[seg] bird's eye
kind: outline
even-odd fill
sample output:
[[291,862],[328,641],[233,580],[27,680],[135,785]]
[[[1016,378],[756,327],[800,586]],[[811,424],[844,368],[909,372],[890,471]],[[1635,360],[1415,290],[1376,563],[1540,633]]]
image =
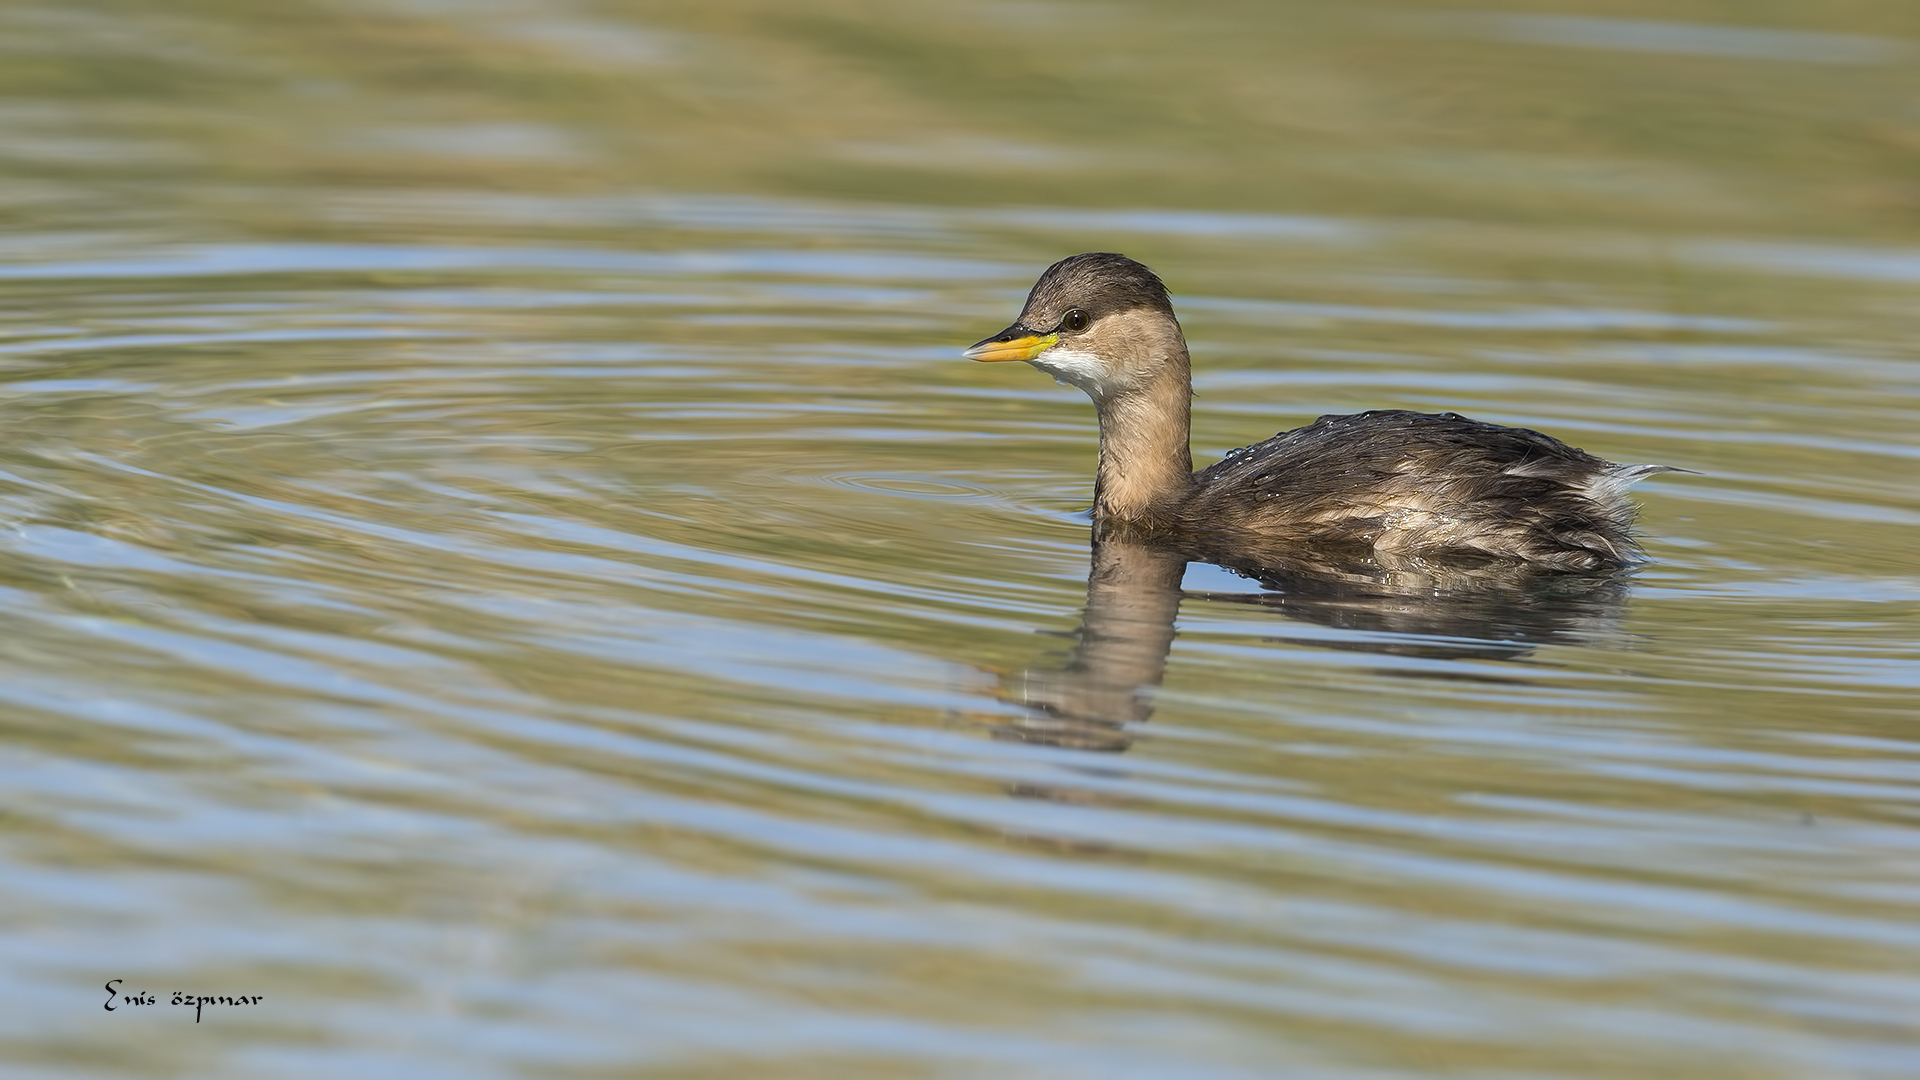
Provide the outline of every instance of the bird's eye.
[[1078,332],[1084,330],[1089,324],[1089,318],[1085,312],[1079,309],[1069,309],[1062,318],[1060,325],[1061,329],[1071,332]]

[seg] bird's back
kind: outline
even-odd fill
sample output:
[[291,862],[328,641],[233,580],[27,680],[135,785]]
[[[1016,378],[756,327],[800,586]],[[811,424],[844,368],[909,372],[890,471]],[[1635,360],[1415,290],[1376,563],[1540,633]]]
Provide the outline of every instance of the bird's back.
[[1634,511],[1623,492],[1634,482],[1665,467],[1612,464],[1533,430],[1477,422],[1451,413],[1435,415],[1403,411],[1374,411],[1326,417],[1237,451],[1198,473],[1179,514],[1187,527],[1365,544],[1380,552],[1521,558],[1574,571],[1630,564],[1638,554],[1628,529]]

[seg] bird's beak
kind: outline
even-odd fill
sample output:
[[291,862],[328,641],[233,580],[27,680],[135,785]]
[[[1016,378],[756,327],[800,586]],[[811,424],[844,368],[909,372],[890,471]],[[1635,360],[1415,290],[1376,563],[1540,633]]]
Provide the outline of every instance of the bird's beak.
[[1039,334],[1017,323],[1005,330],[977,343],[962,354],[966,357],[981,362],[1030,361],[1058,342],[1059,334]]

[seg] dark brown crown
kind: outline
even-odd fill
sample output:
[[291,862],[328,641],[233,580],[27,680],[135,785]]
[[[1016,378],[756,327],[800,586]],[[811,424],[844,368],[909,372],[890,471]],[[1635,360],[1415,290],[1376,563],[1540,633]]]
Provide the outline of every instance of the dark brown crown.
[[1080,308],[1093,320],[1112,313],[1142,308],[1154,309],[1171,316],[1173,312],[1169,294],[1161,279],[1143,264],[1116,253],[1094,252],[1071,256],[1049,267],[1034,286],[1023,310],[1021,322],[1032,329],[1045,331],[1057,324],[1061,315],[1069,309]]

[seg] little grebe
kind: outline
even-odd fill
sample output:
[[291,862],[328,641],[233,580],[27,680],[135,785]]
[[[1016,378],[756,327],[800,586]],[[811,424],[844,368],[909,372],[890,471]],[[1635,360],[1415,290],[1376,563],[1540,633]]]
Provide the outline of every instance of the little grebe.
[[1389,410],[1327,417],[1228,454],[1218,463],[1194,473],[1189,447],[1190,364],[1188,350],[1164,283],[1144,265],[1114,253],[1087,253],[1061,260],[1040,276],[1015,324],[965,351],[978,362],[1023,360],[1090,395],[1098,410],[1100,441],[1094,512],[1096,527],[1270,540],[1365,545],[1375,553],[1407,556],[1458,555],[1515,559],[1571,571],[1628,566],[1638,553],[1628,531],[1634,510],[1623,496],[1628,485],[1668,467],[1613,464],[1531,430],[1477,422],[1458,415]]

